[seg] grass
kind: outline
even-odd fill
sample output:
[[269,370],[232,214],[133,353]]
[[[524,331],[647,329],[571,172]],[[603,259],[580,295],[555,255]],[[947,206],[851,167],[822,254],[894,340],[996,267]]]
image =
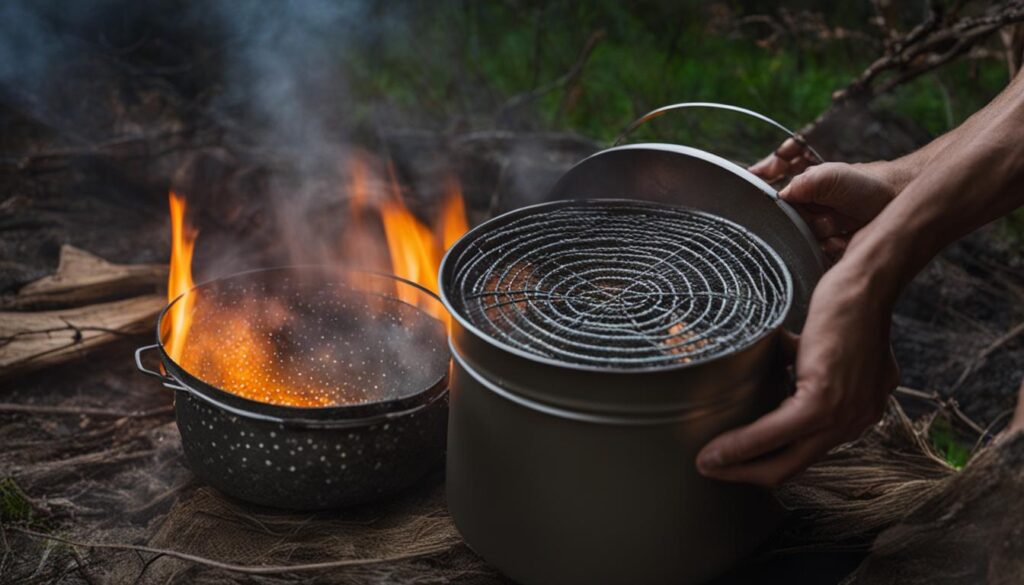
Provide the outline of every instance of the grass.
[[[811,43],[798,39],[771,50],[758,46],[752,29],[738,34],[722,24],[714,25],[715,8],[732,11],[732,23],[741,11],[735,3],[622,3],[605,0],[583,3],[559,0],[550,2],[453,3],[441,2],[409,7],[403,17],[387,24],[392,35],[338,48],[338,63],[351,88],[350,122],[371,124],[375,105],[386,104],[415,122],[425,118],[445,126],[458,119],[460,127],[471,129],[505,127],[578,132],[608,145],[630,121],[658,106],[683,101],[716,101],[747,107],[770,116],[792,128],[800,128],[828,107],[832,93],[854,79],[880,52],[879,46],[859,38]],[[878,107],[894,111],[935,137],[954,127],[983,106],[1008,82],[1005,65],[993,60],[960,60],[907,84],[878,100]],[[750,159],[749,152],[765,152],[779,144],[779,131],[732,114],[676,113],[641,128],[633,138],[684,143],[737,159]],[[556,80],[570,70],[589,36],[599,30],[605,33],[575,85],[555,88],[530,103],[526,111],[507,119],[499,114],[510,98]],[[824,10],[828,24],[858,30],[877,39],[878,31],[868,24],[869,7],[867,3],[838,3]],[[1024,242],[1023,211],[1004,221],[1001,232],[1014,244]],[[788,2],[794,8],[806,7],[806,3]]]
[[935,449],[945,460],[949,465],[958,470],[963,468],[968,462],[971,456],[972,446],[959,438],[947,419],[936,418],[929,430],[929,437],[932,445]]
[[[392,104],[401,109],[427,113],[442,121],[461,116],[482,127],[499,123],[495,116],[507,99],[559,78],[570,69],[593,31],[605,31],[575,87],[558,87],[533,102],[530,121],[545,130],[572,130],[603,141],[611,141],[627,123],[654,107],[679,101],[718,101],[748,107],[798,127],[811,120],[828,106],[833,91],[846,85],[874,59],[880,49],[863,40],[844,40],[797,46],[796,41],[772,51],[759,46],[750,35],[738,35],[721,26],[711,26],[713,13],[700,5],[634,5],[608,1],[581,3],[563,1],[546,3],[438,3],[406,17],[408,22],[391,25],[404,28],[385,43],[370,42],[339,54],[357,101]],[[901,88],[886,104],[936,135],[955,125],[986,102],[1006,83],[1006,68],[993,60],[956,63]],[[831,20],[851,19],[868,34],[878,34],[848,14],[825,15]],[[687,121],[681,125],[690,132],[703,122]],[[697,128],[725,132],[735,121],[724,126]],[[659,130],[675,139],[673,128]]]
[[31,523],[34,518],[34,512],[30,502],[22,490],[12,478],[2,478],[0,482],[0,521],[15,523]]

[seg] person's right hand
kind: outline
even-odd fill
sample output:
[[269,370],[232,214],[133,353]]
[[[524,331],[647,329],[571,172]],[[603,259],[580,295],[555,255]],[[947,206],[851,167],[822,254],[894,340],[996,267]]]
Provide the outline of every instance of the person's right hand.
[[782,199],[793,206],[804,218],[819,241],[825,254],[834,261],[841,257],[853,235],[882,211],[898,195],[898,188],[888,181],[879,163],[859,164],[825,163],[809,167],[791,181],[779,194]]

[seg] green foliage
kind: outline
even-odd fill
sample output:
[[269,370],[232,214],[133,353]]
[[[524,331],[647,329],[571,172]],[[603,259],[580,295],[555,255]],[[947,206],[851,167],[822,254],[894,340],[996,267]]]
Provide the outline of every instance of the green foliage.
[[33,509],[27,497],[17,484],[12,478],[4,478],[0,480],[0,521],[5,522],[31,522],[33,518]]
[[958,470],[964,468],[971,456],[971,446],[959,438],[947,419],[937,418],[932,424],[929,430],[929,437],[934,448],[951,466]]
[[1024,254],[1024,209],[1019,209],[1000,220],[1000,233],[1010,244],[1016,252],[1018,261]]
[[[714,5],[731,12],[724,22],[706,3],[626,3],[603,1],[581,3],[565,0],[556,2],[430,3],[414,9],[402,32],[383,43],[371,43],[343,55],[355,95],[372,103],[384,102],[443,121],[459,118],[484,127],[507,123],[498,115],[509,98],[557,80],[572,68],[589,36],[599,29],[605,33],[575,85],[558,85],[529,103],[530,115],[521,117],[544,129],[570,129],[606,142],[612,139],[633,119],[652,108],[677,101],[718,101],[749,107],[795,127],[810,121],[828,105],[833,91],[846,85],[878,55],[879,47],[864,38],[824,41],[794,39],[770,50],[755,43],[756,30],[745,28],[741,36],[728,28],[742,13],[725,2]],[[988,101],[1006,82],[1006,68],[995,61],[959,61],[899,89],[888,104],[933,134],[941,133]],[[869,37],[878,35],[867,21],[867,2],[862,6],[825,8],[829,23],[860,30]],[[683,120],[681,129],[667,123],[659,130],[661,139],[680,139],[693,132],[726,132],[725,142],[734,123]]]

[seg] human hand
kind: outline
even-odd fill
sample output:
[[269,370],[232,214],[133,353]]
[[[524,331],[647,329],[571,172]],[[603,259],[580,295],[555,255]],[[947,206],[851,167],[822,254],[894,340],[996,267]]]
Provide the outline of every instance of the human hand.
[[851,237],[861,228],[877,216],[898,194],[898,187],[891,182],[883,168],[887,163],[853,164],[837,163],[825,163],[808,168],[792,180],[779,194],[784,201],[793,205],[805,220],[818,240],[824,253],[834,261],[841,257],[848,246]]
[[748,168],[749,171],[770,183],[799,174],[812,165],[818,162],[810,153],[805,145],[793,138],[788,138],[773,152]]
[[790,138],[771,154],[747,169],[768,182],[774,182],[792,176],[792,181],[778,193],[782,199],[793,206],[804,218],[819,241],[825,254],[834,261],[841,257],[853,234],[881,212],[906,184],[914,173],[912,160],[890,161],[861,164],[827,163],[815,164],[804,145]]
[[806,323],[798,343],[796,359],[796,391],[775,410],[748,425],[722,434],[707,444],[698,455],[696,463],[699,471],[706,476],[722,480],[774,486],[797,474],[837,445],[856,439],[867,428],[882,417],[889,393],[897,386],[898,370],[890,346],[891,309],[873,294],[859,269],[841,263],[824,276],[813,294]]

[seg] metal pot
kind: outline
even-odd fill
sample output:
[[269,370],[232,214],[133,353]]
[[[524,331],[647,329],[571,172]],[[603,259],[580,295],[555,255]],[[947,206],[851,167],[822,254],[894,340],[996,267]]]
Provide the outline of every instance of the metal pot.
[[[444,325],[407,302],[413,294],[417,304],[436,302],[436,296],[415,284],[389,275],[352,271],[330,271],[308,267],[290,267],[242,273],[202,284],[170,303],[157,318],[157,343],[136,350],[137,368],[175,391],[175,412],[185,454],[192,471],[207,483],[228,495],[264,506],[300,510],[324,509],[361,503],[391,495],[415,483],[443,461],[447,414],[448,353],[443,346]],[[424,334],[437,341],[438,350],[419,357],[417,374],[391,378],[407,387],[375,393],[376,399],[362,398],[327,407],[300,407],[257,401],[202,380],[202,372],[191,372],[171,358],[164,343],[172,308],[191,294],[196,297],[193,319],[216,319],[218,313],[206,307],[252,292],[276,296],[275,301],[300,303],[304,315],[316,317],[295,328],[299,332],[331,331],[353,306],[337,302],[339,293],[347,301],[367,295],[376,305],[364,315],[396,311],[400,318],[411,318],[429,328]],[[143,355],[150,350],[158,352],[165,374],[144,367]],[[338,341],[362,341],[358,326],[345,329]],[[292,351],[308,353],[313,347],[293,347]],[[396,288],[405,300],[394,297]],[[222,349],[231,350],[227,339]]]
[[[755,549],[777,526],[783,513],[769,492],[752,486],[720,482],[700,476],[693,463],[700,448],[719,433],[752,421],[777,406],[787,393],[786,373],[778,353],[778,333],[784,321],[797,330],[804,319],[807,301],[824,264],[808,229],[768,185],[736,165],[705,152],[672,145],[638,145],[609,149],[576,165],[552,191],[550,199],[629,197],[664,204],[674,202],[736,222],[773,252],[789,283],[783,312],[762,331],[731,350],[689,362],[640,367],[609,363],[582,364],[540,355],[470,318],[458,298],[464,288],[459,271],[467,255],[487,250],[492,241],[504,244],[521,240],[524,217],[555,213],[565,201],[512,212],[475,228],[451,248],[440,267],[441,298],[453,316],[450,342],[453,361],[447,467],[448,505],[456,525],[470,547],[507,575],[522,583],[698,583],[721,574]],[[551,230],[559,234],[540,246],[555,250],[578,248],[571,240],[572,221]],[[623,242],[624,250],[640,244],[657,251],[661,234],[654,228]],[[550,272],[574,264],[571,259],[553,263]],[[536,284],[544,274],[520,280]],[[518,330],[535,331],[530,324],[517,324]],[[507,300],[513,307],[526,296]],[[491,231],[511,232],[492,238]],[[596,222],[593,234],[604,228]]]

